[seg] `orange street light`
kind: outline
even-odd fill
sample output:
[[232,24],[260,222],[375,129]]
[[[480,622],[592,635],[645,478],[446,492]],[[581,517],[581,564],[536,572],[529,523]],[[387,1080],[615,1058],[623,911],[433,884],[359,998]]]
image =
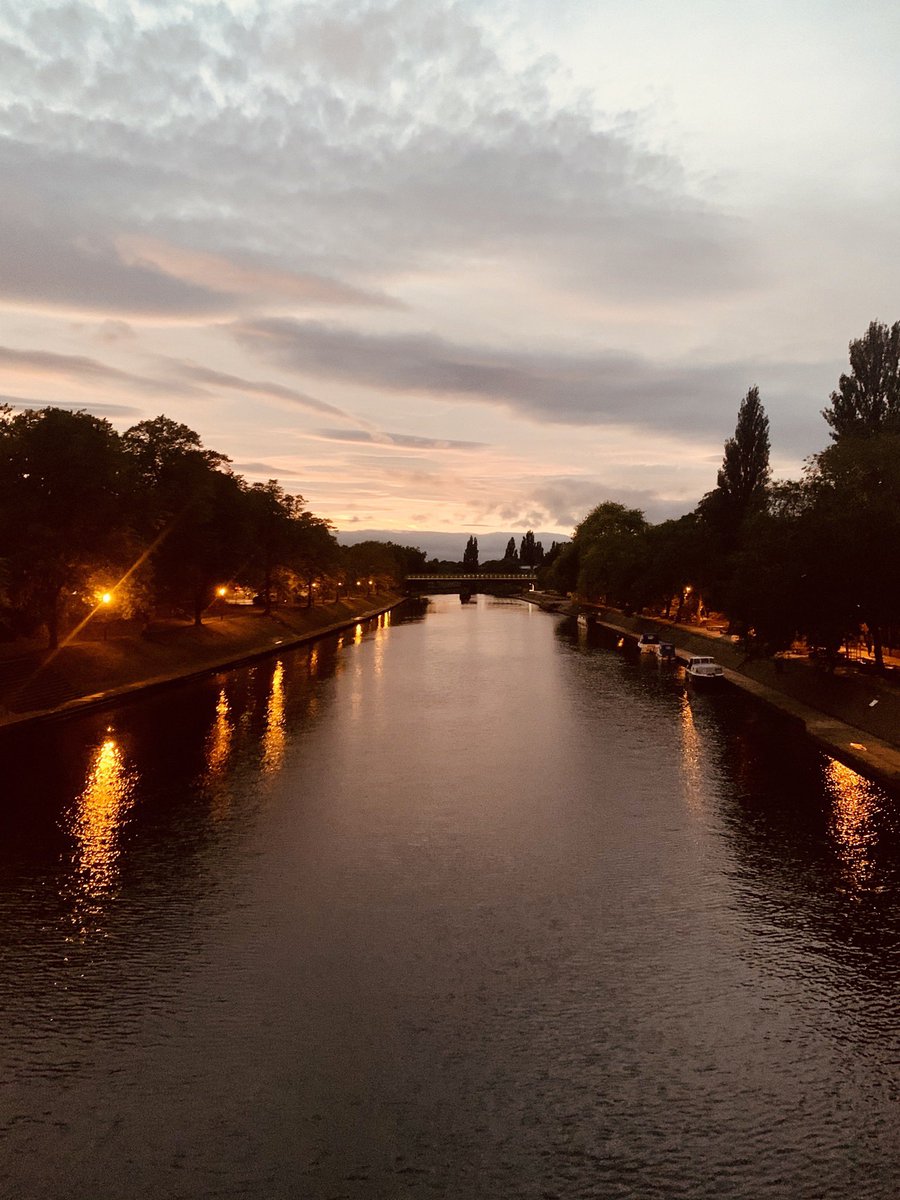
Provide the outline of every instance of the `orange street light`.
[[219,586],[217,589],[217,594],[219,598],[224,598],[227,593],[227,588],[224,586]]

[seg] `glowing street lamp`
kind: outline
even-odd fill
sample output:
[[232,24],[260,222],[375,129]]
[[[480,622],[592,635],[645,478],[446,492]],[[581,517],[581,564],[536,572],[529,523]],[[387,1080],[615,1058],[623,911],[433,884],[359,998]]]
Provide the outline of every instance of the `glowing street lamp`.
[[[112,593],[107,591],[98,594],[98,607],[102,609],[108,609],[112,602]],[[108,639],[109,622],[107,620],[103,622],[103,641]]]

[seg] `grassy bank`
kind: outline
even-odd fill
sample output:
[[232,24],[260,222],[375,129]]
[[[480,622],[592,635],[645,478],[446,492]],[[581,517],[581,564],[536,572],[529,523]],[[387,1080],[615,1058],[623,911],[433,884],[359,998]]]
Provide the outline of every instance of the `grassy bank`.
[[84,703],[208,671],[303,641],[390,608],[402,598],[397,594],[346,599],[333,604],[294,609],[280,609],[268,616],[249,608],[229,608],[221,615],[210,616],[200,628],[177,620],[158,624],[144,633],[132,630],[75,639],[53,653],[9,646],[0,661],[0,724],[11,724],[29,716],[65,711]]

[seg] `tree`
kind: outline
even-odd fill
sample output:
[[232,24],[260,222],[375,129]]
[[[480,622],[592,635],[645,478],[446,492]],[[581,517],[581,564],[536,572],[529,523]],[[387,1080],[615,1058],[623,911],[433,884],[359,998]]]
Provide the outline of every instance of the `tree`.
[[706,555],[706,539],[695,514],[691,513],[648,528],[644,541],[645,560],[637,584],[642,601],[661,606],[666,619],[670,616],[673,599],[676,603],[675,619],[680,619],[681,610],[690,591],[699,584]]
[[765,509],[769,482],[769,424],[756,388],[752,387],[740,405],[734,436],[726,441],[722,466],[718,472],[716,488],[703,497],[696,510],[708,547],[704,568],[698,581],[705,594],[717,608],[725,604],[735,555],[741,546],[743,525],[753,515]]
[[810,541],[816,543],[815,568],[821,580],[819,594],[827,597],[830,609],[838,605],[844,633],[857,629],[862,622],[867,628],[877,668],[883,670],[884,631],[900,622],[900,557],[895,551],[900,542],[900,433],[884,433],[867,436],[844,436],[816,457],[808,474],[813,500],[808,518]]
[[375,587],[390,588],[400,586],[404,581],[406,575],[422,570],[425,565],[426,554],[417,548],[401,546],[389,541],[368,540],[343,549],[351,576],[355,579],[372,580]]
[[538,573],[538,585],[543,589],[567,593],[573,591],[576,585],[578,564],[574,544],[570,542],[562,543],[554,541],[541,563]]
[[212,599],[216,585],[231,577],[246,558],[246,491],[242,479],[221,468],[229,461],[223,454],[203,449],[199,436],[184,425],[162,416],[132,426],[123,436],[123,446],[130,460],[139,529],[150,544],[157,590],[174,605],[191,610],[195,625],[202,624],[202,613]]
[[830,407],[823,410],[823,415],[831,428],[831,437],[835,442],[846,436],[869,436],[879,432],[900,433],[900,321],[890,327],[874,320],[863,337],[849,343],[851,374],[841,374],[838,390],[832,393]]
[[307,607],[312,607],[314,596],[314,586],[318,579],[333,575],[340,579],[343,567],[341,550],[337,542],[330,522],[304,510],[295,516],[293,526],[291,559],[293,567],[306,584],[307,592]]
[[265,483],[253,484],[246,493],[246,511],[249,536],[249,553],[245,570],[262,599],[265,613],[271,613],[273,587],[278,569],[289,567],[295,540],[294,520],[303,510],[303,497],[288,495],[277,480],[272,479]]
[[835,649],[842,639],[844,631],[839,615],[841,607],[839,593],[829,576],[827,549],[822,546],[823,527],[815,522],[812,512],[813,492],[808,483],[790,481],[774,485],[768,508],[749,518],[743,543],[736,554],[727,597],[727,612],[758,648],[771,654],[788,648],[799,634],[805,634],[811,644]]
[[111,539],[126,523],[123,459],[119,437],[108,422],[82,411],[75,412],[51,407],[13,415],[10,408],[0,409],[0,559],[5,559],[9,593],[16,607],[33,611],[46,626],[51,649],[57,648],[65,598],[77,594],[94,566],[107,556]]
[[736,534],[741,522],[748,516],[764,507],[770,475],[769,458],[769,422],[759,398],[759,388],[751,387],[740,406],[734,436],[726,441],[722,466],[718,472],[716,489],[711,495],[709,509],[718,523],[731,535]]
[[533,531],[528,530],[522,539],[519,554],[520,561],[523,566],[536,567],[543,561],[544,555],[542,544],[540,542],[536,542]]
[[467,542],[463,558],[463,567],[470,571],[474,571],[478,569],[479,559],[478,542],[476,537],[470,536]]
[[608,500],[596,506],[574,530],[571,552],[564,552],[565,564],[560,557],[560,566],[569,566],[570,556],[577,562],[577,591],[589,599],[603,599],[609,603],[634,603],[634,586],[642,566],[641,545],[647,526],[643,513]]
[[518,551],[517,551],[514,538],[510,537],[505,550],[503,562],[512,563],[518,563]]

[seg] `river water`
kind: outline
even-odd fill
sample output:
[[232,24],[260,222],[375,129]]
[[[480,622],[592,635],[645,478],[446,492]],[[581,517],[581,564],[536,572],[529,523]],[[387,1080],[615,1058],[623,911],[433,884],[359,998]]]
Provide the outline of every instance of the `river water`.
[[792,725],[737,692],[689,696],[675,675],[588,642],[570,625],[518,602],[440,597],[306,648],[130,704],[17,735],[0,743],[0,1012],[0,1195],[30,1199],[374,1198],[721,1197],[895,1200],[900,1176],[900,801],[813,749]]

